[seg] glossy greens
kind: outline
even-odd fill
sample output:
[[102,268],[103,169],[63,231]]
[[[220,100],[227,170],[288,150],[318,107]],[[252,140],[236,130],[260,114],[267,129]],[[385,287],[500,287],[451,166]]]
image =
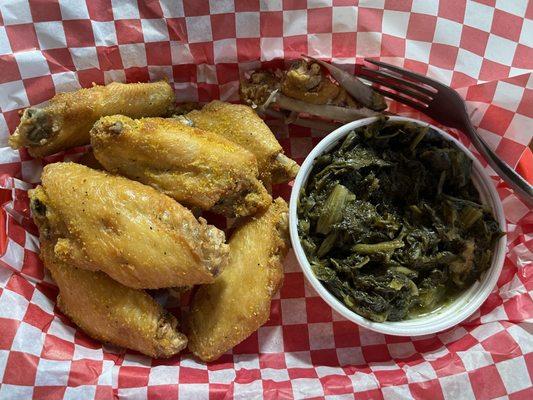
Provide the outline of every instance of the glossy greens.
[[350,309],[373,321],[396,321],[433,310],[472,284],[490,265],[495,242],[502,234],[489,209],[480,203],[479,196],[471,180],[472,161],[451,142],[445,140],[434,130],[411,123],[390,122],[384,117],[376,122],[352,131],[332,150],[316,159],[311,173],[299,199],[298,210],[300,239],[317,279]]

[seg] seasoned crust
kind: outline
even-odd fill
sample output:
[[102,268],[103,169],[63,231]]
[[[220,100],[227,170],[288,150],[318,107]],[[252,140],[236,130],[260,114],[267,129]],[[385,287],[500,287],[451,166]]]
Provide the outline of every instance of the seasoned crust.
[[32,212],[41,234],[41,240],[47,240],[52,243],[55,256],[62,261],[83,269],[103,271],[124,285],[135,288],[159,288],[212,282],[227,263],[229,249],[223,232],[201,220],[196,220],[191,212],[166,196],[149,187],[122,177],[114,176],[73,163],[56,163],[44,167],[41,186],[30,192]]
[[215,100],[205,105],[202,109],[190,112],[185,116],[197,127],[211,131],[226,138],[253,153],[257,159],[261,179],[267,186],[273,183],[280,183],[287,182],[294,178],[298,171],[298,164],[283,154],[283,149],[270,129],[251,107],[241,104],[231,104]]
[[266,208],[272,199],[258,178],[259,173],[256,157],[250,152],[229,140],[215,133],[185,125],[176,119],[148,118],[133,120],[127,117],[117,115],[102,118],[96,123],[91,132],[91,139],[96,157],[105,168],[111,172],[121,174],[158,189],[186,206],[209,210],[231,217],[251,215]]
[[115,82],[105,86],[96,85],[92,87],[71,92],[57,94],[43,107],[31,107],[25,110],[22,116],[21,121],[15,132],[9,139],[10,146],[15,149],[27,146],[29,154],[35,157],[43,157],[73,147],[88,144],[90,140],[89,132],[94,123],[102,116],[116,114],[124,114],[136,119],[145,116],[161,116],[170,115],[173,111],[175,99],[172,87],[165,81],[150,83],[136,83],[126,84]]
[[178,323],[175,317],[167,312],[144,291],[125,287],[101,272],[87,271],[64,263],[54,256],[52,244],[45,240],[41,244],[41,252],[40,256],[59,288],[60,293],[57,298],[57,304],[60,310],[93,339],[136,350],[151,357],[169,357],[179,352],[187,346],[187,337],[178,331]]

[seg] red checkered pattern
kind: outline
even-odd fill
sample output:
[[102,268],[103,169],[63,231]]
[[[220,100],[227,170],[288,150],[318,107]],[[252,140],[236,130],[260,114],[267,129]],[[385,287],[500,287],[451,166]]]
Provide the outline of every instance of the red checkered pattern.
[[[533,213],[494,175],[508,221],[508,253],[498,285],[479,311],[459,326],[442,333],[418,338],[385,336],[360,328],[333,312],[306,283],[292,252],[285,263],[285,284],[273,301],[270,320],[256,333],[214,363],[204,364],[185,353],[168,360],[156,360],[96,343],[79,330],[54,307],[57,290],[39,262],[37,232],[29,216],[27,190],[39,181],[42,164],[76,157],[86,149],[74,149],[41,162],[6,147],[8,134],[14,131],[22,108],[45,101],[56,93],[113,81],[146,81],[165,77],[172,83],[179,101],[237,100],[238,78],[245,71],[264,66],[276,67],[301,53],[332,60],[350,70],[367,55],[426,74],[460,90],[476,125],[489,144],[508,162],[515,166],[531,139],[533,111],[533,3],[524,0],[508,1],[347,0],[123,1],[114,0],[70,1],[21,0],[0,2],[0,200],[3,205],[0,221],[0,361],[0,399],[213,398],[347,398],[532,399],[533,349],[530,324],[533,317]],[[300,162],[325,133],[274,122],[270,123],[287,153]],[[391,112],[428,119],[401,105],[391,103]],[[290,192],[289,184],[277,189],[286,198]]]

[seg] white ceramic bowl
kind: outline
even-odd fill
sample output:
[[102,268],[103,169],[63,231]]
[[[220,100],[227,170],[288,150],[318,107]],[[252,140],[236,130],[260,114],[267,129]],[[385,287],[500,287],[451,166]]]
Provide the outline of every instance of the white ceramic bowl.
[[[289,217],[291,241],[298,261],[307,279],[320,296],[335,310],[349,320],[368,329],[386,334],[402,336],[419,336],[443,331],[458,324],[473,314],[487,298],[495,286],[501,271],[504,261],[506,240],[504,235],[496,244],[490,268],[482,274],[480,279],[464,292],[453,302],[437,311],[412,319],[394,322],[384,322],[380,323],[371,321],[350,310],[323,286],[313,273],[309,262],[301,245],[297,228],[298,219],[297,212],[298,197],[302,187],[306,184],[307,179],[312,169],[315,158],[331,149],[351,131],[356,128],[373,123],[377,119],[373,117],[351,122],[337,129],[324,138],[310,153],[303,163],[295,180],[291,195],[289,210]],[[452,141],[473,160],[472,180],[480,195],[481,201],[491,207],[495,220],[499,223],[501,231],[505,231],[505,219],[500,199],[491,180],[480,163],[465,146],[442,130],[431,125],[429,125],[446,139]],[[390,117],[390,121],[409,121],[424,126],[428,124],[418,120],[402,117]]]

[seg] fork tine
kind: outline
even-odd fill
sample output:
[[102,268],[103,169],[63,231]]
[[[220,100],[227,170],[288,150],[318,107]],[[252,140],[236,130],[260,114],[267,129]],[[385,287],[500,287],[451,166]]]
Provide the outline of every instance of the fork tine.
[[409,106],[417,110],[425,113],[428,109],[428,106],[424,107],[424,105],[420,103],[411,100],[404,96],[399,95],[379,88],[373,87],[373,90],[383,95],[383,96],[391,98],[401,103]]
[[414,80],[421,82],[436,89],[442,88],[440,86],[445,86],[431,79],[417,73],[415,73],[393,65],[371,59],[365,58],[366,63],[367,62],[383,68],[388,69],[402,75],[409,77]]
[[403,79],[397,75],[390,74],[382,70],[372,69],[363,66],[360,70],[359,74],[357,73],[355,74],[364,77],[369,76],[376,75],[384,79],[397,81],[403,85],[410,87],[428,96],[429,97],[433,97],[438,92],[432,91],[412,81],[405,79]]
[[397,91],[408,95],[414,98],[423,102],[427,103],[432,100],[432,98],[421,93],[413,91],[395,83],[399,80],[393,79],[381,79],[379,75],[370,74],[368,75],[361,75],[361,78],[365,79],[383,86]]

